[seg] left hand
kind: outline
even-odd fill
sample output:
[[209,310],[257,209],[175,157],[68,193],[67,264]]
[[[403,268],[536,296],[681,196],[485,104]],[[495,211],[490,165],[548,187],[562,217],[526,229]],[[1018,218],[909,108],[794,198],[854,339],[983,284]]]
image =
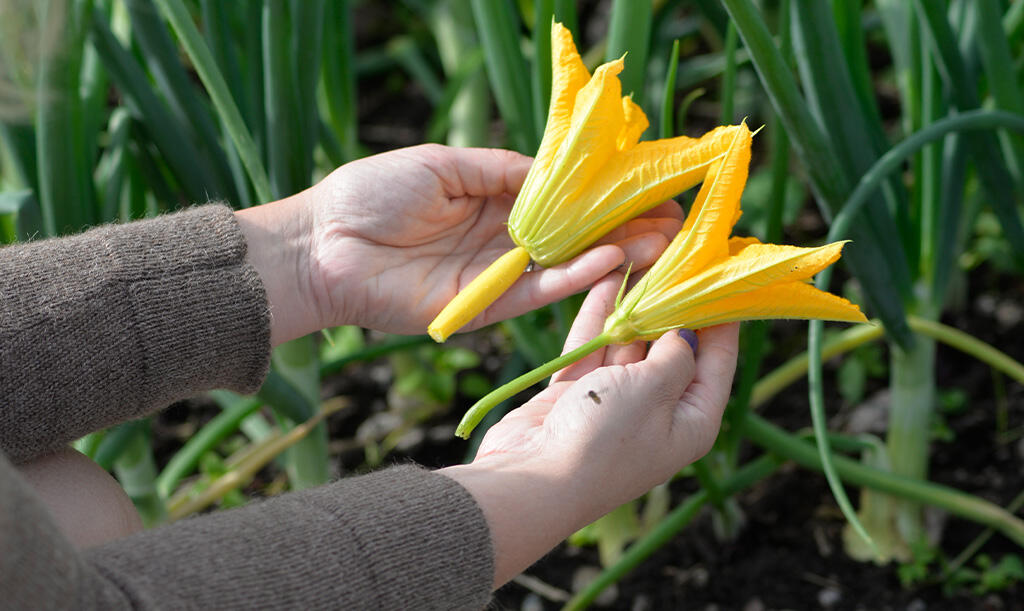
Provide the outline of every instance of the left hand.
[[[346,164],[305,192],[273,204],[239,212],[243,225],[277,213],[278,221],[261,223],[268,232],[275,225],[293,236],[275,236],[276,246],[260,240],[260,232],[249,231],[251,257],[267,283],[274,320],[274,343],[328,326],[351,324],[394,333],[423,333],[434,316],[487,265],[514,246],[505,226],[515,197],[530,166],[531,159],[507,150],[454,148],[438,145],[422,145],[381,154]],[[681,226],[681,212],[675,202],[668,202],[610,233],[596,246],[567,263],[526,275],[466,328],[471,329],[522,314],[585,289],[605,274],[630,260],[635,270],[652,264]],[[307,250],[305,265],[281,254],[280,244],[289,242]]]

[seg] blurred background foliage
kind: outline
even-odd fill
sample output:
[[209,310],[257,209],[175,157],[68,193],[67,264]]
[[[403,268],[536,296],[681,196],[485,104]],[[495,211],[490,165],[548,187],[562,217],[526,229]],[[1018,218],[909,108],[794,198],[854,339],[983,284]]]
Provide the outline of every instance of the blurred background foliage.
[[[1024,546],[1024,522],[1014,516],[1019,498],[1006,507],[927,480],[934,439],[949,452],[964,452],[946,418],[973,409],[973,397],[937,380],[937,345],[950,346],[993,375],[1002,397],[1021,397],[1024,367],[1000,349],[1021,356],[1020,337],[958,330],[947,323],[969,318],[973,281],[981,271],[1019,292],[1024,253],[1021,200],[1024,189],[1024,2],[999,0],[362,0],[10,0],[0,3],[0,244],[66,234],[100,223],[144,217],[214,199],[241,208],[301,191],[338,165],[375,152],[426,142],[511,148],[532,155],[541,139],[551,85],[549,30],[552,18],[568,25],[589,68],[627,53],[623,82],[651,119],[645,138],[700,133],[745,118],[760,131],[737,233],[802,245],[852,238],[834,289],[861,303],[880,324],[845,329],[752,322],[744,326],[740,367],[722,435],[712,453],[667,484],[576,534],[573,544],[598,546],[604,571],[579,588],[567,606],[581,609],[683,530],[707,505],[720,542],[737,538],[747,520],[736,495],[791,461],[827,474],[837,501],[853,524],[845,539],[848,554],[865,560],[901,562],[900,576],[907,585],[940,578],[952,589],[1011,588],[1022,576],[1015,554],[996,561],[971,549],[948,559],[923,519],[925,504],[968,519]],[[222,391],[79,440],[77,447],[117,475],[150,524],[326,481],[342,471],[366,470],[405,456],[435,465],[470,459],[474,452],[450,436],[462,409],[493,386],[557,355],[579,302],[577,297],[438,347],[422,336],[398,337],[355,328],[334,328],[278,348],[267,383],[255,398]],[[810,408],[815,432],[791,431],[762,414],[781,394]],[[845,411],[844,422],[868,417],[881,395],[884,406],[868,425],[829,431],[827,412]],[[1020,311],[997,297],[989,310],[1000,310],[1005,329],[1020,329]],[[1000,418],[1000,444],[1019,438],[1006,412]],[[842,482],[859,490],[858,514],[848,501]],[[806,393],[785,389],[807,377]]]

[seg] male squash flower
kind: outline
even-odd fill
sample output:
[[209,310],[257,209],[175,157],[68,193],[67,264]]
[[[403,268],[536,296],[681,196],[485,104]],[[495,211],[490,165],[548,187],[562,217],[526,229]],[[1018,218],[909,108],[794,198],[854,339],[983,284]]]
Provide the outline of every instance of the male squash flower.
[[441,342],[481,312],[514,283],[531,261],[546,267],[568,261],[616,227],[702,181],[712,163],[723,156],[735,127],[720,127],[698,139],[683,136],[639,143],[639,138],[649,124],[645,115],[629,96],[623,97],[618,76],[625,64],[622,58],[599,66],[592,77],[581,60],[568,30],[556,22],[552,27],[552,89],[548,119],[539,150],[509,216],[508,231],[517,246],[503,255],[468,285],[444,308],[427,329],[434,339]]
[[653,339],[670,330],[680,328],[695,329],[733,321],[776,318],[821,319],[854,322],[867,322],[857,305],[809,285],[809,278],[840,258],[843,241],[812,248],[764,244],[753,238],[728,237],[740,215],[740,199],[747,177],[752,136],[745,124],[734,130],[725,156],[710,169],[682,230],[652,267],[623,298],[621,291],[600,335],[579,348],[553,360],[487,395],[469,410],[456,430],[458,435],[466,438],[483,416],[496,404],[609,343],[626,344],[638,339]]

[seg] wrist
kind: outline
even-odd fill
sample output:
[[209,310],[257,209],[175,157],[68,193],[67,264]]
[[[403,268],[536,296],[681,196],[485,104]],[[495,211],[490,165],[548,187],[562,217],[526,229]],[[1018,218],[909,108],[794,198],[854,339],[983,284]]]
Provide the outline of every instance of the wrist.
[[315,331],[322,327],[313,296],[310,256],[311,222],[307,191],[284,199],[235,212],[235,217],[247,243],[247,261],[256,268],[264,284],[271,316],[271,343],[275,346]]
[[596,519],[611,509],[600,503],[592,503],[594,497],[567,471],[563,471],[556,465],[538,460],[524,459],[520,456],[489,456],[469,464],[444,468],[440,472],[461,484],[473,496],[483,513],[490,531],[494,556],[494,589],[499,587],[526,569],[574,532]]

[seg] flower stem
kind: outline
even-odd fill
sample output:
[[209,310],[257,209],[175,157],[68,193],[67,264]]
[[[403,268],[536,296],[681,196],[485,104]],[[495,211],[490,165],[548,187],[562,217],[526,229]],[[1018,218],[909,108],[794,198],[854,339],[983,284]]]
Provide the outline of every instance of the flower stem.
[[500,257],[457,294],[439,314],[428,327],[428,333],[436,342],[443,342],[452,334],[469,322],[489,306],[514,283],[525,270],[531,257],[524,247],[518,246]]
[[488,412],[500,403],[546,378],[555,372],[614,342],[609,334],[602,333],[581,346],[554,359],[524,374],[492,391],[475,403],[467,412],[462,419],[456,430],[456,435],[466,439],[472,431]]

